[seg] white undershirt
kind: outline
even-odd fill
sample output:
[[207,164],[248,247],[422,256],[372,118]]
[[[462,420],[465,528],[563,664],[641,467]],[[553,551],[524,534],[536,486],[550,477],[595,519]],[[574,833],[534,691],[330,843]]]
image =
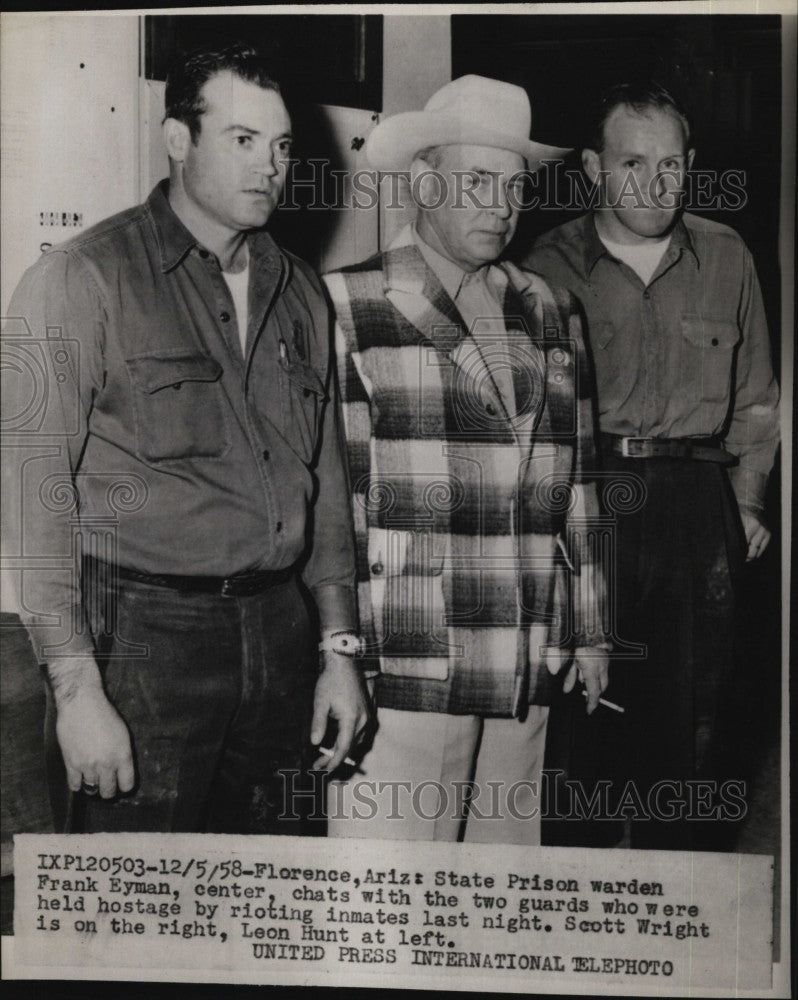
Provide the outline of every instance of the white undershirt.
[[623,261],[637,273],[646,286],[650,281],[669,245],[671,237],[669,236],[662,240],[654,242],[647,241],[643,244],[635,245],[620,244],[607,239],[599,233],[600,240],[612,255]]
[[243,354],[246,355],[246,337],[248,322],[248,302],[249,260],[243,271],[236,273],[222,272],[231,294],[234,303],[239,337]]

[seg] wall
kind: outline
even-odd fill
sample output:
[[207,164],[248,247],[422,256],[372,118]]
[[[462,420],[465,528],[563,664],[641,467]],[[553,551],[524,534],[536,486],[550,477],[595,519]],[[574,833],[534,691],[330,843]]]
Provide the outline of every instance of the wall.
[[2,100],[2,287],[0,295],[4,315],[11,293],[25,269],[38,257],[43,243],[57,243],[113,213],[137,202],[138,74],[138,18],[134,16],[47,16],[4,14],[2,24],[1,74]]
[[[451,44],[451,17],[447,15],[414,16],[386,14],[384,18],[383,35],[383,118],[405,111],[422,109],[432,94],[452,79]],[[380,249],[387,247],[398,232],[414,216],[406,197],[402,199],[402,208],[387,210],[383,207],[391,201],[384,189],[390,181],[384,178],[380,225]]]

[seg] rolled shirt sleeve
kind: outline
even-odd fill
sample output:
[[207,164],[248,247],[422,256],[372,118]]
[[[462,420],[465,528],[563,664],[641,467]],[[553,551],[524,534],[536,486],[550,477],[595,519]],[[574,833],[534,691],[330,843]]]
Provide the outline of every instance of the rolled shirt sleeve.
[[303,579],[313,595],[318,611],[321,633],[339,630],[356,631],[358,618],[355,591],[355,544],[352,524],[351,499],[335,352],[332,342],[332,324],[329,306],[314,274],[311,282],[318,293],[318,299],[314,306],[314,322],[328,360],[327,371],[326,398],[320,426],[320,438],[315,473],[318,486],[313,506],[310,555],[303,571]]
[[52,655],[92,655],[94,650],[83,612],[78,563],[75,554],[78,506],[74,477],[85,442],[93,395],[102,382],[102,307],[79,261],[55,250],[27,270],[13,296],[3,327],[3,372],[2,405],[3,420],[2,507],[3,558],[13,584],[20,617],[29,630],[37,657],[44,663]]
[[728,472],[740,508],[760,515],[763,510],[767,479],[773,464],[779,440],[778,406],[779,390],[772,368],[770,344],[762,295],[751,253],[746,249],[744,255],[740,315],[741,343],[737,361],[734,402],[726,443],[727,449],[739,457],[739,465]]

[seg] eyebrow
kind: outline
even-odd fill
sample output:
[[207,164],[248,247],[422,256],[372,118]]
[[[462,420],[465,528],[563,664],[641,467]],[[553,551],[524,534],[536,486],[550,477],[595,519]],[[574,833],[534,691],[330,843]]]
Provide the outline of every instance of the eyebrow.
[[[232,124],[224,129],[223,132],[227,133],[235,131],[241,131],[251,135],[261,135],[260,131],[241,124]],[[293,141],[293,136],[291,132],[285,132],[275,138],[274,142],[283,139],[287,139]]]
[[[645,159],[647,155],[641,152],[636,152],[629,150],[621,152],[619,155],[624,158],[630,158]],[[688,154],[684,152],[671,152],[673,153],[668,153],[658,159],[660,160],[677,157],[684,157]]]

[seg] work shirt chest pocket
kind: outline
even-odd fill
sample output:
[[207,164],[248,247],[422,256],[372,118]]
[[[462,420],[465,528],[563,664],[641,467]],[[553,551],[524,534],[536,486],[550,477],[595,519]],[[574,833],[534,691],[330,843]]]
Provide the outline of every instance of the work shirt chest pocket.
[[301,361],[295,360],[282,362],[280,376],[282,396],[283,433],[287,440],[293,444],[295,449],[306,462],[310,462],[314,455],[318,438],[319,424],[325,399],[325,389],[321,378],[312,367]]
[[141,356],[125,359],[133,388],[132,397],[137,449],[141,457],[148,461],[220,458],[230,447],[221,382],[222,365],[209,355],[184,352]]
[[736,324],[728,319],[703,317],[696,314],[685,314],[682,318],[681,364],[680,369],[683,387],[694,387],[696,396],[701,400],[712,401],[722,401],[728,399],[730,391],[735,348],[740,338],[740,333]]

